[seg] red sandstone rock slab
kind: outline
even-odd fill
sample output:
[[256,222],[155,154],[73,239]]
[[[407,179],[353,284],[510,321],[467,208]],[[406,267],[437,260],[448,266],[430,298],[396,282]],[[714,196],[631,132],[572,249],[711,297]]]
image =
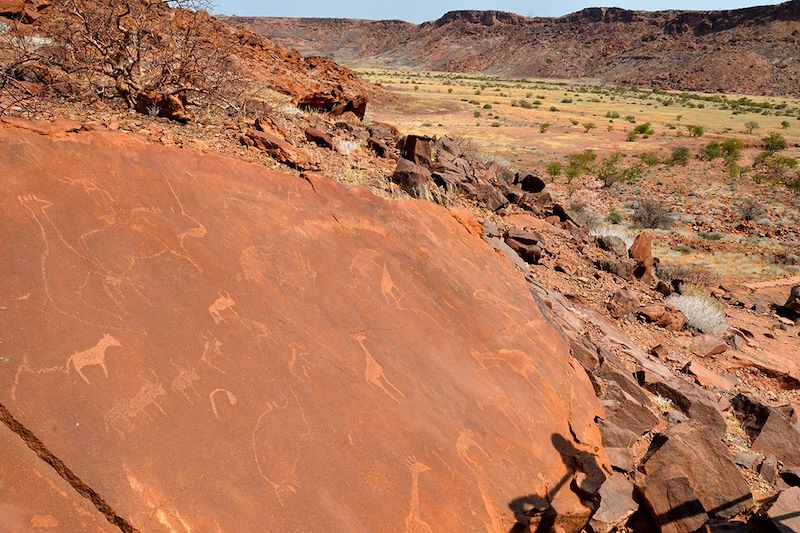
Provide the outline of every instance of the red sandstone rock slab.
[[285,176],[240,161],[157,146],[109,132],[87,132],[55,139],[14,128],[0,128],[0,154],[3,257],[0,261],[0,401],[121,516],[143,531],[193,530],[198,531],[431,531],[508,530],[514,522],[509,502],[556,487],[569,491],[566,448],[597,452],[596,463],[606,466],[594,417],[602,414],[585,372],[570,359],[569,348],[538,309],[521,275],[445,209],[422,201],[386,201],[363,190],[348,191],[327,178]]
[[119,530],[111,524],[106,519],[92,504],[89,500],[81,496],[48,465],[41,460],[24,442],[19,436],[0,423],[0,532],[55,531],[110,532]]

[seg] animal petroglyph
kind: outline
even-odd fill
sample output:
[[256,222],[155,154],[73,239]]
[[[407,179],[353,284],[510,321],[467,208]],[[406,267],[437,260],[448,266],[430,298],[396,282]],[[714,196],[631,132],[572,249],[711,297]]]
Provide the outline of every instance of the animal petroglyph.
[[220,418],[216,403],[215,395],[219,393],[224,393],[228,402],[231,406],[235,406],[238,402],[236,396],[230,391],[226,389],[216,389],[209,394],[209,398],[214,416],[218,419]]
[[537,383],[537,381],[543,383],[547,387],[552,389],[547,379],[542,380],[532,379],[531,375],[535,376],[540,374],[539,370],[527,354],[518,350],[514,350],[500,349],[496,355],[488,352],[480,352],[471,348],[470,354],[473,358],[478,363],[480,368],[476,370],[476,375],[494,369],[498,369],[506,367],[524,378],[533,389],[545,397],[545,393]]
[[377,362],[368,349],[365,344],[367,337],[362,333],[359,333],[350,335],[360,346],[365,356],[365,366],[364,375],[365,379],[370,386],[378,388],[382,390],[391,398],[399,403],[401,398],[405,397],[403,393],[389,381],[385,374],[384,368]]
[[104,416],[104,420],[107,431],[110,427],[115,430],[124,438],[135,429],[135,420],[140,414],[144,414],[152,422],[152,417],[147,411],[148,407],[155,406],[162,415],[166,414],[161,405],[157,402],[157,398],[167,395],[156,374],[151,371],[155,381],[145,380],[144,385],[140,388],[139,392],[129,399],[119,399]]
[[381,280],[381,291],[388,304],[390,298],[399,309],[401,301],[403,296],[393,279],[386,264],[384,264]]
[[302,344],[294,342],[290,342],[289,348],[291,351],[287,364],[289,370],[300,382],[308,382],[310,378],[307,369],[308,362],[306,358],[309,354],[307,348]]
[[[257,420],[252,433],[252,446],[255,462],[260,476],[272,489],[281,508],[285,505],[287,498],[297,493],[301,486],[297,481],[296,469],[301,455],[301,440],[311,434],[310,427],[299,399],[292,389],[292,399],[288,398],[282,402],[273,401],[268,404]],[[258,436],[263,424],[268,424],[270,438],[262,442]],[[265,444],[269,444],[268,453],[259,453],[259,448]]]
[[410,509],[408,514],[405,519],[406,529],[406,533],[421,533],[432,532],[431,526],[421,519],[420,510],[419,479],[421,473],[427,472],[431,470],[428,466],[420,462],[414,456],[407,458],[406,463],[411,472],[412,480],[412,484],[410,496]]
[[192,391],[197,398],[202,398],[193,385],[196,382],[200,380],[199,376],[193,368],[189,367],[185,367],[176,363],[170,359],[170,364],[175,367],[178,372],[177,376],[171,381],[170,387],[172,391],[181,393],[190,403],[193,403],[192,399],[187,391]]
[[373,293],[373,284],[377,281],[382,295],[387,303],[392,303],[399,308],[403,295],[394,281],[383,255],[378,251],[371,249],[362,249],[353,258],[350,265],[350,272],[355,276],[350,288],[356,288]]
[[80,377],[88,384],[90,384],[89,380],[83,372],[84,367],[96,366],[100,366],[104,373],[107,379],[109,375],[105,363],[106,351],[111,347],[120,347],[122,346],[118,340],[109,334],[104,334],[102,338],[93,347],[81,352],[77,352],[70,356],[67,361],[67,372],[69,372],[69,365],[72,364]]
[[225,374],[224,370],[214,364],[214,360],[223,355],[221,351],[222,343],[209,330],[201,334],[201,336],[204,340],[203,353],[200,360],[209,367],[223,374]]
[[[68,368],[61,366],[57,366],[35,369],[30,366],[27,357],[23,357],[21,362],[16,370],[13,382],[10,390],[10,394],[12,401],[16,402],[17,398],[16,394],[22,375],[27,374],[41,375],[55,373],[68,374]],[[3,357],[0,357],[0,361],[2,361]]]
[[233,308],[237,305],[228,292],[221,290],[218,294],[218,298],[209,306],[208,310],[215,324],[227,323],[227,321],[223,316],[223,312],[227,312],[231,313],[238,318],[238,313]]

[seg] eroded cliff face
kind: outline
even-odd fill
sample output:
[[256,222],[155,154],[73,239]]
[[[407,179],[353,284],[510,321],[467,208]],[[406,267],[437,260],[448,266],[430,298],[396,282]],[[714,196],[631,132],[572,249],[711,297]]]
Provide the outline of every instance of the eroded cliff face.
[[434,21],[416,25],[399,22],[276,18],[234,18],[230,20],[306,53],[327,54],[352,63],[459,72],[484,73],[509,77],[587,78],[622,85],[669,89],[735,93],[793,95],[800,91],[800,74],[795,56],[800,44],[800,1],[794,0],[778,5],[719,11],[673,11],[647,12],[608,8],[590,8],[559,18],[533,18],[495,11],[453,11]]
[[[4,425],[42,458],[41,470],[70,484],[62,498],[97,510],[123,531],[200,531],[508,531],[522,512],[556,505],[560,515],[584,524],[590,513],[575,492],[591,493],[608,472],[595,418],[603,414],[584,370],[573,360],[565,340],[543,314],[522,275],[481,239],[480,228],[470,214],[420,201],[381,199],[362,189],[347,190],[324,176],[291,177],[232,159],[146,143],[123,134],[100,131],[73,133],[21,123],[21,127],[0,127],[0,151],[3,258],[0,262],[0,397]],[[53,483],[15,501],[19,524],[44,513],[61,526],[78,523],[53,503]],[[10,482],[23,484],[24,469],[4,471]],[[86,514],[86,528],[106,526]]]

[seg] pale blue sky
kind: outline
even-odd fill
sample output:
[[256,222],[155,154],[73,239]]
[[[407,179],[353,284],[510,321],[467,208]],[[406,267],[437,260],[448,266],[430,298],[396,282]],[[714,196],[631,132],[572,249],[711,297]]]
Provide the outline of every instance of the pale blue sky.
[[655,1],[631,0],[600,0],[586,1],[582,0],[552,1],[547,2],[527,0],[293,0],[214,0],[218,13],[257,16],[330,17],[376,19],[399,19],[417,22],[437,19],[447,11],[459,9],[494,9],[513,12],[529,16],[560,16],[586,7],[609,6],[647,10],[676,9],[696,10],[701,9],[731,9],[755,5],[776,4],[781,2],[768,0],[659,0]]

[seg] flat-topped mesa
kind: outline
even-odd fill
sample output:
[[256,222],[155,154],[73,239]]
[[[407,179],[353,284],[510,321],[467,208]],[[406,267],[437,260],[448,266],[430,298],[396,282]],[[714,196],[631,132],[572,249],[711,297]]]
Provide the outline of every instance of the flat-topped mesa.
[[525,17],[509,12],[494,10],[455,10],[447,13],[437,20],[426,24],[441,26],[452,23],[459,23],[478,24],[486,26],[502,23],[513,24],[525,20]]

